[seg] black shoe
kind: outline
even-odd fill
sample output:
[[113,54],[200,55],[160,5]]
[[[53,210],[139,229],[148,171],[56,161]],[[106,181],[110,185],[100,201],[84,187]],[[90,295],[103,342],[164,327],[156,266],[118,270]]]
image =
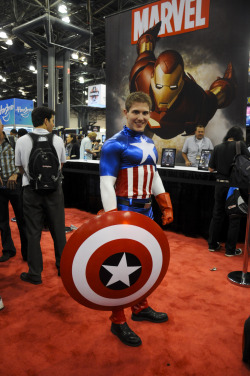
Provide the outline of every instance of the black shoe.
[[218,242],[214,245],[216,246],[209,246],[209,248],[208,248],[210,252],[214,252],[220,250],[221,248],[221,246],[219,242]]
[[230,252],[226,251],[225,256],[229,257],[241,255],[242,254],[242,250],[239,248],[237,249],[234,250],[236,251]]
[[116,324],[112,323],[111,328],[111,332],[119,338],[121,342],[129,346],[136,347],[141,345],[143,343],[142,342],[139,336],[136,335],[129,327],[126,322],[123,324]]
[[3,301],[0,295],[0,309],[1,311],[4,307]]
[[11,254],[7,252],[4,252],[2,256],[0,258],[0,262],[4,262],[10,259],[10,258],[15,256],[15,254]]
[[24,272],[25,273],[21,273],[20,278],[22,280],[26,282],[27,282],[37,285],[42,283],[42,280],[40,279],[34,280],[29,274]]
[[151,307],[147,307],[138,313],[139,314],[132,313],[132,317],[131,315],[132,320],[137,321],[148,321],[156,323],[160,323],[168,321],[168,317],[166,313],[158,312],[154,311]]

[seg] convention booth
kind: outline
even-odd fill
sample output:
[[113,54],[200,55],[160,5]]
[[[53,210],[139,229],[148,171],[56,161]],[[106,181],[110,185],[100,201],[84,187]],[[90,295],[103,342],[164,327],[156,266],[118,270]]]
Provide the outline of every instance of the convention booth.
[[[215,174],[193,167],[177,166],[177,164],[174,168],[157,166],[160,175],[166,190],[170,194],[174,212],[174,222],[164,228],[169,230],[182,233],[187,236],[195,237],[199,236],[207,238],[214,202],[214,187],[216,183]],[[86,162],[82,160],[72,160],[65,163],[63,169],[63,185],[65,200],[65,207],[73,207],[96,214],[102,207],[100,192],[99,161],[94,160]],[[156,202],[153,199],[153,208],[156,222],[161,226],[161,213]],[[242,217],[242,222],[240,239],[244,241],[245,223],[245,219]],[[225,232],[227,227],[225,223]]]

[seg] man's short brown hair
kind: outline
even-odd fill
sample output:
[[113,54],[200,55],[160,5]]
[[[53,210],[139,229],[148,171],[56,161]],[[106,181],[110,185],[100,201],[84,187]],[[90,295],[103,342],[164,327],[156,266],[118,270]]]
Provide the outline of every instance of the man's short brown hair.
[[151,99],[149,95],[143,92],[137,91],[139,92],[134,92],[130,94],[127,98],[125,102],[125,107],[128,112],[129,112],[130,109],[135,102],[142,103],[147,103],[149,107],[150,111],[152,108],[152,103]]

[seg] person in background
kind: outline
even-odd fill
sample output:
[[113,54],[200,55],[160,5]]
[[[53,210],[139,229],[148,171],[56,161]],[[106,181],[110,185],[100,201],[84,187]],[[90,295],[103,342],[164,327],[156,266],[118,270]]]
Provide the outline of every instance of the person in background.
[[[157,171],[156,166],[158,155],[157,151],[152,140],[143,134],[145,128],[150,118],[150,113],[152,106],[151,98],[146,94],[142,92],[134,92],[129,95],[126,100],[124,113],[127,119],[126,124],[121,132],[116,134],[105,142],[102,148],[100,164],[100,186],[102,203],[105,212],[120,210],[137,212],[153,219],[152,203],[151,195],[154,195],[162,213],[162,221],[163,225],[173,222],[173,213],[172,206],[169,194],[165,190],[160,177]],[[111,319],[111,332],[119,338],[126,345],[135,347],[141,345],[141,340],[139,336],[130,329],[126,322],[126,318],[123,309],[117,309],[112,311]],[[168,320],[167,314],[162,312],[157,312],[150,307],[147,298],[131,307],[132,311],[132,320],[137,321],[148,321],[156,323],[161,323]],[[128,181],[133,176],[132,183],[128,185]]]
[[202,125],[198,125],[195,131],[195,135],[187,138],[184,143],[182,150],[182,155],[185,161],[185,165],[188,166],[197,167],[199,163],[200,158],[202,149],[206,149],[213,150],[213,145],[210,139],[206,137],[205,136],[205,127]]
[[16,255],[16,250],[11,236],[11,232],[9,224],[9,201],[11,204],[14,211],[20,235],[21,243],[21,252],[23,260],[27,261],[27,240],[26,231],[22,207],[22,200],[21,177],[18,169],[15,165],[15,151],[4,131],[4,127],[0,119],[0,226],[1,238],[3,250],[3,254],[0,258],[0,262],[5,262]]
[[95,159],[100,159],[100,155],[102,147],[101,142],[101,140],[99,139],[97,140],[95,140],[94,143],[93,147],[93,151],[95,151],[96,156],[92,158]]
[[68,135],[66,139],[66,156],[67,160],[72,159],[79,159],[80,155],[80,149],[76,139],[76,135],[74,134],[68,134]]
[[12,130],[11,128],[10,135],[13,136],[14,136],[14,137],[17,141],[18,134],[17,130],[14,128]]
[[[58,272],[58,276],[60,276],[60,262],[63,249],[66,243],[65,230],[64,198],[61,181],[60,180],[56,190],[51,192],[41,194],[30,187],[30,180],[28,167],[30,154],[32,149],[32,139],[28,134],[18,139],[15,152],[15,163],[23,177],[23,206],[28,238],[28,264],[29,268],[28,272],[21,273],[20,278],[26,282],[37,285],[42,283],[41,275],[43,270],[43,262],[40,242],[45,216],[53,239],[55,255],[56,265]],[[54,117],[55,113],[52,109],[45,107],[37,107],[32,112],[32,120],[34,128],[34,132],[42,137],[52,132],[54,125]],[[62,138],[54,134],[53,137],[53,145],[55,148],[61,168],[66,159],[65,150]]]
[[83,140],[84,136],[83,134],[79,134],[78,136],[77,134],[77,142],[79,146],[80,149],[81,141]]
[[[16,133],[17,134],[17,138],[15,137],[16,140],[15,140],[15,144],[18,138],[19,138],[28,133],[28,132],[25,128],[21,128],[16,132],[15,128],[14,130]],[[16,222],[16,218],[14,218],[16,217],[12,218],[12,221]],[[15,148],[15,147],[16,143],[15,145],[14,143],[14,150]],[[11,139],[10,140],[11,142]]]
[[24,128],[20,128],[17,133],[18,138],[19,138],[23,136],[28,133],[27,129]]
[[[216,171],[216,185],[215,187],[213,215],[210,225],[209,231],[208,246],[209,251],[212,252],[219,250],[221,247],[220,242],[220,234],[224,220],[226,216],[225,209],[225,204],[229,188],[229,179],[231,167],[234,157],[236,154],[236,141],[241,141],[241,154],[250,157],[250,154],[244,142],[243,132],[240,127],[235,126],[229,129],[221,144],[215,146],[209,162],[209,171],[212,172]],[[227,239],[225,245],[226,251],[224,255],[230,257],[240,255],[243,251],[236,247],[240,225],[240,217],[236,216],[229,216],[229,226],[227,234]]]
[[97,134],[95,132],[91,132],[82,140],[80,148],[80,159],[83,159],[92,160],[96,155],[95,151],[92,150],[92,145],[93,143],[96,139]]

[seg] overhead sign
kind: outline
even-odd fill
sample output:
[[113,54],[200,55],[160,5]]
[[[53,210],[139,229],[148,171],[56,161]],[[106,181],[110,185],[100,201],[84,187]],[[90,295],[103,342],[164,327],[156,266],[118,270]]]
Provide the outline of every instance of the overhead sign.
[[82,225],[69,239],[64,249],[61,260],[60,267],[62,280],[66,289],[73,299],[87,307],[99,310],[108,310],[124,308],[135,304],[144,299],[159,285],[166,273],[169,262],[169,246],[165,232],[151,219],[141,214],[127,211],[118,211],[97,216]]
[[32,114],[33,108],[33,102],[32,100],[16,99],[18,98],[14,99],[15,103],[15,125],[32,125],[31,112]]
[[200,29],[207,28],[209,24],[209,12],[210,0],[170,0],[166,1],[159,1],[152,4],[148,4],[142,7],[132,10],[132,44],[136,43],[141,35],[160,21],[162,22],[160,31],[158,36],[162,37],[184,33]]
[[32,100],[29,100],[14,98],[10,99],[0,101],[0,117],[2,121],[3,125],[13,125],[32,126],[31,112],[33,111],[33,107],[34,105]]

